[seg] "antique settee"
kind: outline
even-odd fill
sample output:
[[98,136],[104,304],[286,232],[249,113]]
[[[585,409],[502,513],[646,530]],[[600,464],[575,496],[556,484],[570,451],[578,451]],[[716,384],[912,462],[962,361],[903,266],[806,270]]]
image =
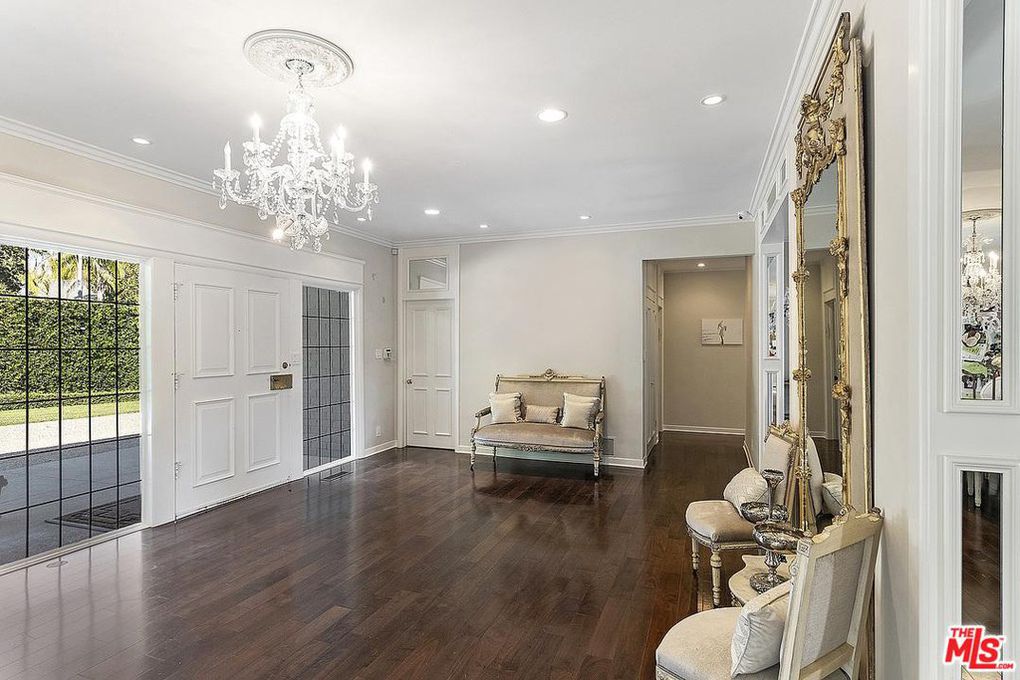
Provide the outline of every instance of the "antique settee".
[[496,376],[495,393],[520,393],[523,411],[530,405],[558,407],[562,410],[565,393],[588,397],[598,397],[598,403],[588,428],[563,427],[560,423],[516,422],[483,425],[483,420],[492,413],[489,406],[475,413],[477,422],[471,433],[471,469],[473,469],[477,446],[492,447],[494,468],[496,463],[496,450],[500,448],[527,451],[543,451],[592,455],[594,475],[598,476],[604,435],[605,399],[605,378],[559,375],[550,368],[541,375]]

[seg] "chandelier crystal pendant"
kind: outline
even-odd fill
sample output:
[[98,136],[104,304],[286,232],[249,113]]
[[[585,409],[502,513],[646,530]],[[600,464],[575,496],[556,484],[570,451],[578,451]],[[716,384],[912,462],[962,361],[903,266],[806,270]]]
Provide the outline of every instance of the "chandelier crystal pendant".
[[261,121],[254,115],[252,119],[252,140],[242,143],[243,182],[241,171],[233,169],[230,142],[224,146],[224,167],[214,171],[214,185],[220,192],[219,208],[225,209],[228,199],[238,204],[255,207],[260,219],[276,216],[276,227],[272,233],[274,240],[288,239],[292,249],[299,250],[309,243],[315,252],[321,252],[322,241],[329,238],[330,223],[338,225],[341,212],[365,212],[368,219],[372,219],[372,206],[378,203],[378,187],[370,181],[372,165],[368,158],[361,163],[362,181],[357,183],[354,156],[345,149],[345,131],[340,127],[331,138],[328,152],[322,145],[319,126],[315,120],[313,100],[305,89],[306,85],[320,87],[334,85],[346,79],[354,68],[350,57],[336,45],[315,36],[294,31],[270,30],[253,34],[245,43],[244,51],[249,60],[264,73],[296,83],[288,95],[287,111],[273,140],[265,143],[260,136]]

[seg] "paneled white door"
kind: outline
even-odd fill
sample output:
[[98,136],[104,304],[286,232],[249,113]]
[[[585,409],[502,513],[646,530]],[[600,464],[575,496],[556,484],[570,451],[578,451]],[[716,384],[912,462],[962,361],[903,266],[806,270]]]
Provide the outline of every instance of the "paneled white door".
[[175,320],[176,420],[176,513],[179,517],[287,480],[292,467],[283,457],[285,434],[293,428],[292,390],[269,391],[270,374],[290,372],[284,365],[287,350],[284,346],[283,310],[289,308],[289,284],[286,280],[235,271],[177,265],[175,272],[176,288]]
[[451,449],[455,447],[454,426],[455,391],[454,372],[454,331],[453,316],[454,304],[452,300],[406,301],[405,310],[405,343],[408,374],[405,378],[406,445]]

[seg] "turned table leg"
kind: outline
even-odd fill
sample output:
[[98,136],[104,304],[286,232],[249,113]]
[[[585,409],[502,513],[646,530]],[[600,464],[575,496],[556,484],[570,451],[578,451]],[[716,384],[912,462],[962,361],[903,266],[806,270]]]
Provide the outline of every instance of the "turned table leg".
[[691,541],[691,546],[692,568],[693,572],[697,572],[699,568],[699,544],[692,536]]
[[718,551],[712,550],[710,561],[712,572],[712,593],[713,605],[716,607],[720,606],[722,590],[721,586],[722,576],[722,562],[721,555]]

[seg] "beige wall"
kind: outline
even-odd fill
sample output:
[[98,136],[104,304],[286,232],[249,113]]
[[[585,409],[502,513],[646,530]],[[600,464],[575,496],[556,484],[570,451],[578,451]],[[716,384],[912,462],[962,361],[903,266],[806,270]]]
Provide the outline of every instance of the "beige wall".
[[701,345],[701,318],[744,318],[746,311],[747,277],[745,270],[718,271],[671,273],[665,274],[664,319],[664,356],[663,407],[665,428],[700,428],[743,431],[746,420],[747,345],[750,341],[750,322],[744,319],[744,345]]
[[[621,461],[628,465],[643,465],[643,260],[722,255],[748,255],[754,248],[753,224],[738,223],[580,236],[463,244],[460,251],[460,446],[468,448],[476,410],[484,406],[496,373],[536,373],[550,367],[562,372],[605,376],[607,380],[606,434],[613,439],[614,456],[605,462]],[[521,454],[535,458],[542,454]]]

